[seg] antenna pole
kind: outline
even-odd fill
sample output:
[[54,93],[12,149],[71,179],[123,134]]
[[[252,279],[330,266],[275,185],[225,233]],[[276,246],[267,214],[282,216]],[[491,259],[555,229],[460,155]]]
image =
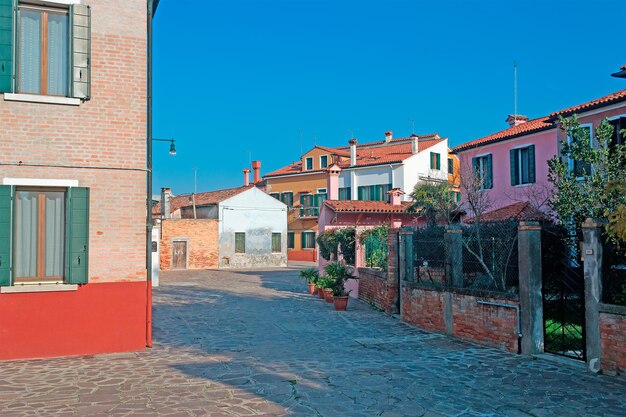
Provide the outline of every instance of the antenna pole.
[[198,193],[197,192],[197,168],[193,168],[194,172],[194,194]]
[[517,69],[516,62],[514,59],[513,63],[514,67],[514,120],[516,120],[517,114]]

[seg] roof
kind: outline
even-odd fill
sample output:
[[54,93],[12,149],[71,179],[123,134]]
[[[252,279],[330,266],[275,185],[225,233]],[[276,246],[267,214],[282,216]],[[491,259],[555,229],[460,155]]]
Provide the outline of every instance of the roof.
[[[242,186],[234,188],[225,189],[208,192],[198,193],[194,196],[196,206],[202,206],[206,205],[217,204],[250,189],[254,188],[254,184],[247,186]],[[172,213],[183,207],[188,207],[193,205],[191,200],[192,194],[187,194],[179,196],[173,197],[170,200],[170,212]],[[153,205],[152,212],[154,214],[160,214],[161,210],[160,203]]]
[[[355,167],[360,167],[395,163],[399,163],[412,156],[412,138],[403,138],[393,139],[389,142],[382,141],[357,144],[357,159]],[[264,175],[264,178],[303,173],[319,173],[326,171],[322,170],[303,171],[301,161],[299,161]],[[437,144],[447,140],[447,138],[441,138],[436,134],[419,136],[418,147],[418,152],[423,151]],[[316,147],[327,150],[331,153],[349,157],[336,164],[343,169],[350,168],[349,152],[346,152],[350,147],[329,148],[318,146]]]
[[408,213],[407,209],[411,206],[412,202],[403,202],[399,205],[392,205],[391,203],[380,201],[345,200],[325,200],[324,204],[334,211],[337,212],[364,213],[401,213],[414,215],[416,213]]
[[528,134],[550,129],[556,127],[548,121],[549,117],[540,117],[542,118],[533,119],[509,128],[481,138],[459,145],[453,149],[454,153],[460,152],[486,145],[526,135]]
[[626,101],[626,89],[624,89],[597,99],[593,100],[574,106],[555,112],[550,114],[550,120],[556,120],[560,116],[566,117],[580,111],[587,111],[596,108],[624,101]]
[[[541,211],[535,208],[528,202],[516,202],[516,203],[493,210],[482,215],[480,220],[483,222],[494,222],[510,220],[528,221],[539,220],[546,220],[550,217]],[[477,217],[475,217],[464,220],[467,223],[474,223]]]

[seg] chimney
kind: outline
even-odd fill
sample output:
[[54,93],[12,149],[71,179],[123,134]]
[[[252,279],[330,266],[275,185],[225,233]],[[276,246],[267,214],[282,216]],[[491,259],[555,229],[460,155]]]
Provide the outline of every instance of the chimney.
[[389,131],[385,132],[385,143],[388,143],[392,140],[393,136],[393,132],[392,131]]
[[395,206],[400,205],[402,200],[402,195],[406,194],[399,188],[395,188],[386,193],[390,195],[390,203]]
[[352,138],[349,142],[350,148],[350,166],[355,166],[356,164],[356,150],[357,140],[356,138]]
[[511,127],[517,126],[524,123],[528,121],[528,117],[523,115],[508,115],[506,121],[509,125]]
[[412,153],[413,155],[417,154],[419,150],[419,136],[415,134],[413,134],[411,135]]
[[339,184],[338,179],[339,181],[339,176],[342,169],[334,163],[332,166],[328,168],[328,181],[327,185],[328,199],[331,200],[338,200],[339,198],[338,194]]
[[261,162],[259,161],[252,161],[252,166],[254,173],[254,182],[255,184],[259,182],[260,182],[260,174]]
[[172,193],[170,188],[162,188],[161,191],[161,214],[164,219],[170,219],[171,217],[170,201]]
[[251,171],[249,168],[244,168],[242,172],[243,172],[244,176],[244,186],[249,186],[249,175]]

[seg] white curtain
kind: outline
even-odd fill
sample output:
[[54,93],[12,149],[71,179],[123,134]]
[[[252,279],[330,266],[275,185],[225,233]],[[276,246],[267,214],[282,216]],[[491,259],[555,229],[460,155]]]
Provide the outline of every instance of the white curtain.
[[59,277],[63,276],[63,271],[64,261],[63,257],[65,242],[64,243],[65,213],[65,197],[63,192],[46,192],[45,218],[45,276],[52,277]]
[[24,93],[40,94],[40,92],[41,48],[41,14],[36,11],[21,9],[20,16],[19,40],[20,44],[19,53],[19,92]]
[[48,13],[48,94],[66,96],[68,93],[68,15],[60,14]]
[[16,217],[15,258],[15,273],[16,277],[35,277],[37,274],[37,224],[38,202],[38,192],[18,191],[17,194]]

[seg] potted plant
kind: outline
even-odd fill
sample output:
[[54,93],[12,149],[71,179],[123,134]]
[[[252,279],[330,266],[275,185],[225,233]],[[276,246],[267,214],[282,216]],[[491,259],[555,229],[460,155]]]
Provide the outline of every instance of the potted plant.
[[309,292],[311,295],[315,295],[317,291],[316,285],[319,278],[319,271],[315,268],[308,268],[300,271],[300,276],[304,278],[307,282],[309,287]]
[[326,302],[331,303],[332,301],[332,291],[333,279],[328,276],[321,276],[318,281],[318,292],[319,296],[325,300]]
[[330,288],[334,305],[336,310],[342,311],[346,310],[350,291],[346,291],[344,285],[346,280],[354,278],[349,267],[343,263],[337,262],[333,262],[326,265],[325,271],[331,282]]
[[324,289],[327,285],[327,277],[323,276],[319,276],[316,282],[317,293],[319,298],[323,299],[325,298],[324,293]]

